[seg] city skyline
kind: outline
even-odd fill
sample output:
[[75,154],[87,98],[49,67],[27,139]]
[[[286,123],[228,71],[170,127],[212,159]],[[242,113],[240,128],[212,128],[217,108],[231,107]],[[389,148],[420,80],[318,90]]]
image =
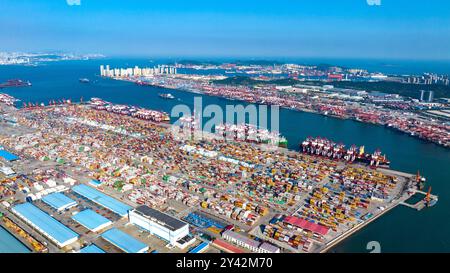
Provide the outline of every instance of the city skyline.
[[0,39],[2,51],[29,51],[33,52],[55,50],[102,53],[110,56],[225,57],[283,57],[290,58],[301,57],[393,59],[450,60],[450,54],[446,50],[450,44],[449,28],[450,17],[446,11],[450,6],[446,1],[434,1],[425,5],[419,1],[380,1],[380,5],[370,5],[367,0],[328,2],[325,9],[323,1],[283,1],[275,3],[268,1],[238,3],[234,1],[211,3],[207,1],[173,1],[166,3],[159,1],[148,3],[144,1],[109,1],[107,5],[99,1],[74,1],[0,1],[0,9],[5,12],[0,19],[6,33]]

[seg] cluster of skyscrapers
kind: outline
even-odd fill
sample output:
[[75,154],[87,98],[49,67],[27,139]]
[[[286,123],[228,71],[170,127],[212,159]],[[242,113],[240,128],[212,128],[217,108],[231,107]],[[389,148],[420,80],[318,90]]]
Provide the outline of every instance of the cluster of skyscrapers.
[[445,75],[436,75],[438,74],[425,73],[424,75],[420,76],[412,76],[407,78],[406,81],[407,83],[420,84],[430,85],[433,84],[439,84],[446,85],[446,86],[450,85],[450,80],[449,76]]
[[177,68],[172,66],[162,65],[158,65],[157,67],[149,68],[139,68],[137,65],[133,68],[115,68],[111,69],[109,65],[100,65],[100,75],[106,77],[128,77],[137,76],[135,77],[143,76],[147,76],[163,74],[177,74]]

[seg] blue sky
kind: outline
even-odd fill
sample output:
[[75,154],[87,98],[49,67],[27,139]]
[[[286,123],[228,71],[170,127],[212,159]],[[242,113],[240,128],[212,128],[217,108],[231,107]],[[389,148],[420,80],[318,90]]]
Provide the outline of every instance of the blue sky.
[[381,0],[381,6],[369,6],[366,0],[262,0],[256,1],[186,0],[182,1],[174,0],[81,0],[81,5],[68,5],[66,0],[0,0],[0,50],[15,51],[65,50],[85,53],[92,52],[110,55],[159,56],[175,57],[184,56],[310,57],[343,58],[418,59],[450,59],[450,0]]

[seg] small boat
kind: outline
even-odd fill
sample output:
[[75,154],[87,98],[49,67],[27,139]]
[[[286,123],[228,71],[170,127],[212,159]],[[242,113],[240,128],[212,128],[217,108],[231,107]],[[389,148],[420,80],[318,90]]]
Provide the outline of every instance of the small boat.
[[91,81],[89,79],[85,78],[81,78],[78,80],[82,83],[88,83]]
[[173,99],[175,98],[172,94],[168,93],[161,93],[163,94],[159,94],[159,97],[166,99]]
[[432,206],[436,205],[437,201],[438,203],[438,198],[437,197],[432,199],[431,199],[429,203],[427,203],[428,208],[429,207],[433,207]]

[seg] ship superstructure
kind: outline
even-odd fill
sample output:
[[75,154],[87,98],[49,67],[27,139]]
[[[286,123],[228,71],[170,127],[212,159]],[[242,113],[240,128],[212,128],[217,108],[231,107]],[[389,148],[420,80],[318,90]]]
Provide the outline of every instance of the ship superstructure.
[[[243,142],[258,143],[269,144],[278,146],[283,147],[287,147],[287,139],[278,133],[270,131],[266,129],[260,128],[254,125],[245,123],[237,124],[223,123],[215,126],[215,134],[225,140],[230,140]],[[195,116],[188,116],[179,118],[179,124],[182,129],[199,130],[200,128],[200,123]]]
[[102,110],[122,115],[126,115],[139,118],[144,120],[148,120],[156,122],[166,122],[171,120],[168,114],[164,112],[148,109],[132,106],[127,105],[115,104],[105,101],[99,98],[92,98],[89,103],[94,109],[98,110]]
[[255,125],[244,123],[238,124],[234,124],[224,123],[216,126],[215,128],[216,134],[223,137],[227,139],[232,139],[238,141],[261,143],[269,144],[283,147],[287,147],[287,140],[277,132],[272,132],[268,130],[263,128],[259,128]]
[[308,154],[317,156],[324,157],[335,160],[339,160],[351,163],[356,162],[368,164],[369,166],[380,167],[389,167],[390,162],[385,155],[383,155],[379,149],[376,150],[372,153],[366,153],[364,146],[357,147],[356,145],[351,145],[347,150],[344,144],[339,143],[339,144],[325,138],[318,137],[314,138],[313,137],[309,137],[300,144],[300,148],[302,152]]

